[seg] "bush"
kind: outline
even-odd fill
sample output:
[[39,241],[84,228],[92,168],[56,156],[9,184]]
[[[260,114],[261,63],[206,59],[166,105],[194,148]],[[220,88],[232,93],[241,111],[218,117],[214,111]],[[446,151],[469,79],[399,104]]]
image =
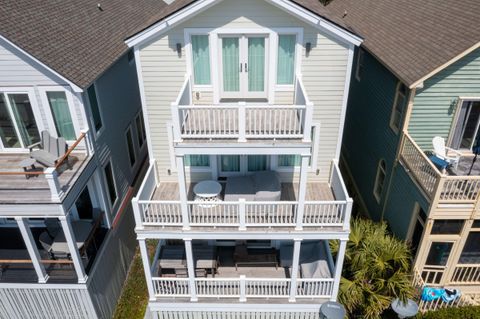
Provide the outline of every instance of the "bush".
[[476,319],[480,318],[480,306],[466,306],[468,307],[449,308],[445,308],[440,310],[428,312],[420,316],[419,315],[419,319],[471,319]]

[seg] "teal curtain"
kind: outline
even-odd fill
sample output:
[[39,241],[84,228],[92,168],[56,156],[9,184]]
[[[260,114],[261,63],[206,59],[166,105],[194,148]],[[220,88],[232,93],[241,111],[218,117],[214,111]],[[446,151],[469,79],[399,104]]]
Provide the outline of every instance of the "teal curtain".
[[209,167],[210,165],[210,159],[209,155],[186,155],[185,158],[185,166],[196,167]]
[[301,159],[299,155],[279,155],[278,158],[278,166],[281,167],[289,167],[300,166],[301,162]]
[[40,138],[38,129],[31,106],[29,99],[27,94],[8,94],[9,100],[15,120],[23,142],[25,147],[40,141]]
[[47,96],[53,116],[57,132],[59,136],[63,137],[67,140],[75,140],[76,138],[73,123],[70,112],[65,92],[47,92]]
[[207,85],[211,84],[210,71],[209,43],[208,35],[192,35],[191,39],[192,47],[193,64],[194,80],[194,84],[201,85]]
[[251,92],[260,92],[264,91],[265,71],[265,38],[259,38],[250,37],[248,40],[248,90]]
[[260,171],[267,170],[267,156],[265,155],[251,155],[249,156],[248,157],[248,171]]
[[239,71],[239,38],[222,38],[222,52],[223,74],[223,87],[225,92],[237,92],[240,90]]
[[277,70],[277,84],[293,84],[294,78],[294,70],[296,35],[279,35],[278,42],[278,47]]
[[3,94],[0,93],[0,137],[2,141],[4,148],[21,148],[20,141],[15,130],[15,127],[9,112],[7,108],[7,105]]
[[238,155],[222,155],[221,158],[221,171],[226,172],[236,172],[240,171],[240,156]]

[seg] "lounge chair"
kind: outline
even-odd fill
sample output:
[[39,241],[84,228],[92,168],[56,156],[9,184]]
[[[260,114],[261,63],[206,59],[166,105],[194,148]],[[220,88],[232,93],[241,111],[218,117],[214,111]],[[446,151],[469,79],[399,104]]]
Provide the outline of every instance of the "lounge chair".
[[439,158],[447,162],[451,165],[456,169],[457,169],[458,165],[459,162],[462,154],[458,151],[446,146],[445,143],[445,139],[439,136],[435,136],[432,140],[433,148],[434,155]]
[[[63,137],[56,138],[51,136],[48,131],[41,131],[41,141],[37,143],[33,144],[28,147],[30,151],[30,157],[34,159],[38,162],[48,167],[55,167],[60,159],[66,154],[67,150],[67,143]],[[68,162],[68,157],[66,160],[67,165],[71,168]]]

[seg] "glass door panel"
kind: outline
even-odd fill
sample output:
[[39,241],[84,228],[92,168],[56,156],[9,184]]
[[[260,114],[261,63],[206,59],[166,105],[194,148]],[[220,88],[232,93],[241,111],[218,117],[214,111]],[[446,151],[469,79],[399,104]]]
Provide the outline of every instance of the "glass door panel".
[[438,284],[441,282],[448,264],[448,260],[450,256],[454,243],[452,242],[431,242],[430,248],[428,254],[426,258],[425,265],[422,272],[422,277],[427,284]]
[[222,37],[222,62],[223,92],[240,92],[240,60],[239,37]]
[[58,136],[63,137],[67,140],[76,140],[74,127],[68,103],[65,92],[59,92],[47,92],[47,97],[52,113],[54,119],[54,123],[57,131]]
[[238,155],[224,155],[220,156],[220,174],[225,176],[234,173],[240,173],[241,169],[240,168],[240,156]]
[[265,90],[265,37],[248,37],[248,63],[246,66],[245,70],[248,74],[248,92],[264,92]]
[[470,149],[475,146],[478,133],[479,124],[480,120],[480,101],[464,101],[461,106],[457,117],[457,121],[455,129],[453,133],[453,137],[451,143],[451,147],[457,149]]
[[12,119],[6,102],[3,94],[0,94],[0,137],[2,142],[3,148],[21,148],[22,146],[14,125],[14,121]]
[[27,94],[8,94],[8,96],[11,108],[19,134],[23,143],[23,147],[26,148],[30,145],[36,143],[40,141],[40,137],[38,129],[29,99]]
[[267,170],[267,156],[265,155],[249,155],[248,158],[248,171],[252,172],[255,171],[262,171]]

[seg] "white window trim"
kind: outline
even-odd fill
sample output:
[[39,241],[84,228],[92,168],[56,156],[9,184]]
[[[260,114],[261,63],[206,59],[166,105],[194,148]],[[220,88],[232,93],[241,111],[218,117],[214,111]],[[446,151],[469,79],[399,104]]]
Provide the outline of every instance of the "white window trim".
[[[461,109],[463,103],[472,101],[473,102],[480,101],[480,97],[478,96],[466,97],[468,96],[459,96],[455,105],[455,109],[451,127],[449,133],[447,140],[447,146],[451,146],[458,123],[458,119],[460,115]],[[471,153],[471,148],[469,149],[462,149],[462,151],[470,151]]]
[[[128,153],[128,161],[130,165],[130,170],[132,170],[135,166],[137,163],[137,150],[135,146],[136,145],[134,136],[132,128],[132,124],[129,124],[125,130],[124,133],[125,143],[126,149]],[[130,136],[132,140],[133,154],[133,163],[131,163],[130,158],[130,149],[128,143],[128,135],[127,137],[128,132],[130,132]]]
[[[39,92],[41,101],[46,115],[50,134],[56,137],[58,137],[57,129],[56,128],[53,114],[48,100],[47,93],[50,92],[64,92],[66,96],[71,118],[73,123],[74,131],[77,138],[81,135],[81,128],[80,123],[78,119],[74,101],[72,93],[68,87],[60,86],[42,86],[38,88]],[[73,142],[76,140],[69,140],[66,142]]]
[[355,77],[358,82],[360,82],[361,81],[360,66],[362,66],[362,70],[364,70],[364,61],[365,51],[361,48],[359,48],[358,52],[356,68],[355,73]]
[[[112,214],[113,214],[113,208],[116,206],[120,199],[119,197],[118,190],[117,182],[115,178],[115,171],[112,159],[109,156],[102,166],[102,172],[104,185],[107,192],[106,194],[107,198],[106,198],[108,206],[109,207]],[[110,167],[111,169],[113,182],[115,190],[116,197],[113,203],[111,203],[110,193],[106,175],[105,170],[109,163],[110,163]]]
[[[103,110],[100,100],[100,95],[97,84],[97,81],[94,81],[85,91],[87,103],[89,107],[90,116],[90,122],[92,125],[92,130],[94,133],[95,139],[99,138],[101,135],[105,130],[105,123],[103,114],[102,110]],[[90,104],[90,100],[88,92],[88,89],[90,86],[94,86],[95,92],[98,108],[99,113],[102,125],[102,127],[97,131],[95,126],[95,122],[93,116],[92,106]]]
[[[383,159],[380,159],[377,165],[377,168],[375,180],[373,188],[373,194],[377,202],[380,203],[382,195],[384,188],[385,185],[383,184],[381,189],[379,194],[377,191],[379,181],[380,173],[382,172],[384,175],[384,182],[385,184],[386,176],[386,169],[387,171],[386,165],[386,161],[382,158]],[[382,163],[384,163],[385,164],[385,168],[382,168]]]
[[[33,87],[0,87],[0,94],[6,93],[7,94],[28,94],[29,101],[33,111],[35,120],[40,136],[43,130],[49,130],[45,126],[41,116],[41,111],[39,107],[37,97],[36,99],[35,91]],[[5,148],[0,138],[0,152],[9,153],[28,152],[28,148]],[[10,104],[8,101],[6,103]]]
[[[391,110],[390,121],[390,128],[397,134],[398,134],[401,128],[402,121],[404,114],[405,109],[405,105],[402,106],[402,112],[400,116],[399,125],[399,127],[395,127],[394,122],[394,118],[396,105],[400,96],[400,95],[404,95],[401,93],[399,89],[404,84],[400,81],[397,82],[395,93],[394,102]],[[408,93],[408,87],[405,86],[407,90],[407,91],[404,97],[406,100]]]

